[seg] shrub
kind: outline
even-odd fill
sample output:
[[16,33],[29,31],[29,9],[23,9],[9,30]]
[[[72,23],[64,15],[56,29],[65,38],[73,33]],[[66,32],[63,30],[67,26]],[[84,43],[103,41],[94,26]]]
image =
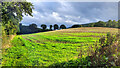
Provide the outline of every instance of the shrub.
[[119,37],[120,39],[120,35],[119,34],[115,35],[116,36],[109,34],[111,33],[108,33],[106,38],[104,37],[101,38],[100,41],[99,47],[100,46],[99,48],[96,44],[95,46],[95,50],[91,47],[90,46],[90,51],[92,52],[89,52],[93,55],[89,56],[91,60],[91,62],[92,64],[90,65],[95,66],[116,66],[120,65],[120,50],[119,49],[120,45],[118,41],[120,40]]

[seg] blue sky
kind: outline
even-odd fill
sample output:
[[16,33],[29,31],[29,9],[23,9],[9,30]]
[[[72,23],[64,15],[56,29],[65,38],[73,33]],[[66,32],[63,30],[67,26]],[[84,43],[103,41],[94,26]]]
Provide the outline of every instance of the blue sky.
[[38,25],[39,27],[42,24],[46,24],[47,26],[57,24],[62,25],[60,24],[64,24],[68,27],[72,26],[74,24],[83,24],[87,23],[96,22],[101,20],[102,21],[108,21],[109,19],[113,20],[117,20],[118,18],[118,3],[116,2],[63,2],[59,1],[55,2],[41,2],[38,0],[34,1],[33,0],[29,1],[32,2],[34,6],[35,9],[33,11],[33,17],[29,16],[24,16],[22,21],[21,23],[25,24],[23,25],[28,25],[34,23]]

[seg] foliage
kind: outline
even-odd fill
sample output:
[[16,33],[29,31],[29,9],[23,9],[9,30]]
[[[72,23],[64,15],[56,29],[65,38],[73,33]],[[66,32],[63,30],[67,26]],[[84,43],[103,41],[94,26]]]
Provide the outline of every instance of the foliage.
[[[105,43],[98,44],[102,47],[98,48],[97,44],[96,46],[95,44],[96,48],[94,52],[92,47],[90,51],[92,50],[91,54],[92,52],[92,56],[90,56],[91,61],[91,65],[94,66],[119,66],[120,65],[120,61],[119,57],[120,59],[120,54],[118,53],[120,53],[119,49],[120,45],[118,41],[120,40],[120,35],[119,34],[113,35],[108,34],[106,38],[102,37],[101,39],[105,38],[103,39],[105,40],[100,40],[100,42],[107,42]],[[104,48],[103,46],[104,44]],[[114,39],[116,40],[113,40]]]
[[[110,20],[106,22],[100,21],[99,21],[95,23],[82,24],[83,27],[107,27],[118,28],[119,24],[119,22],[118,24],[119,20],[117,21],[113,20],[114,21]],[[76,27],[75,26],[75,28],[76,28]]]
[[50,25],[50,30],[52,30],[52,25]]
[[75,28],[82,27],[82,25],[80,25],[76,24],[71,27],[71,28]]
[[2,12],[1,10],[2,14],[2,20],[1,18],[2,22],[1,21],[3,28],[3,32],[4,30],[3,34],[4,33],[7,35],[16,34],[18,32],[19,28],[19,23],[22,19],[23,15],[24,12],[25,15],[29,15],[32,16],[32,12],[33,6],[30,2],[3,2],[1,3],[2,7]]
[[63,23],[60,27],[60,29],[66,29],[66,27]]
[[118,22],[114,20],[113,21],[111,27],[115,28],[118,27]]
[[37,28],[37,25],[35,24],[31,24],[28,26],[32,29]]
[[106,26],[106,23],[102,21],[100,21],[96,23],[95,22],[94,27],[102,27]]
[[102,45],[102,47],[103,47],[107,46],[112,45],[115,40],[116,37],[111,35],[110,33],[107,33],[107,38],[103,37],[99,40]]
[[95,23],[91,23],[87,25],[90,27],[94,27]]
[[45,24],[42,24],[41,26],[44,31],[47,27]]
[[120,20],[118,20],[118,27],[120,30]]
[[37,25],[33,23],[34,24],[29,24],[31,25],[27,26],[20,24],[19,29],[20,27],[20,32],[16,34],[26,34],[39,32],[42,30],[38,28],[37,29]]
[[112,25],[112,20],[109,20],[106,25],[107,27],[111,27]]
[[54,24],[54,30],[59,29],[59,26],[56,24]]

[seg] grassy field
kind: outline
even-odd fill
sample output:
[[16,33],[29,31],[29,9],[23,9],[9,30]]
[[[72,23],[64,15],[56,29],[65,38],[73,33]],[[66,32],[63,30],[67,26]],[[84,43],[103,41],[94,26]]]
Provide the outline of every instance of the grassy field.
[[2,28],[0,23],[0,45],[2,42],[1,38],[2,40]]
[[0,23],[0,48],[2,45],[2,28]]
[[[0,60],[2,57],[2,28],[0,23]],[[1,59],[0,61],[0,67],[1,65]]]
[[110,28],[96,27],[81,27],[83,28],[78,28],[68,29],[52,31],[48,32],[38,33],[31,34],[21,35],[16,36],[11,42],[12,47],[5,49],[3,49],[3,60],[2,65],[5,66],[49,66],[58,63],[67,62],[71,60],[75,60],[77,59],[81,49],[83,51],[86,53],[84,56],[85,57],[87,56],[87,53],[89,49],[89,46],[93,46],[93,48],[95,43],[97,40],[97,44],[99,44],[99,41],[100,37],[105,36],[106,36],[107,32],[114,33],[112,34],[118,33],[118,29],[114,28]]

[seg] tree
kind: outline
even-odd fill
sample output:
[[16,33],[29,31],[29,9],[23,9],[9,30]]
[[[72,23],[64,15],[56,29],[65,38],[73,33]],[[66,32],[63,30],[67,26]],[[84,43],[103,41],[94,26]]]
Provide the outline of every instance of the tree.
[[35,24],[31,24],[28,26],[32,29],[38,28],[37,27],[37,25]]
[[77,28],[82,26],[83,25],[76,24],[71,27],[73,28]]
[[106,25],[106,23],[102,21],[100,21],[96,23],[95,22],[94,27],[105,27]]
[[50,30],[52,30],[52,25],[50,25]]
[[42,24],[41,26],[44,31],[47,27],[45,24]]
[[118,26],[118,22],[114,20],[113,19],[112,26],[113,28],[117,28]]
[[63,23],[60,27],[60,29],[66,29],[66,27]]
[[1,23],[2,23],[3,30],[4,32],[2,33],[8,34],[6,35],[15,34],[18,32],[19,28],[19,23],[23,18],[23,12],[25,15],[29,15],[32,16],[32,9],[34,9],[32,3],[28,2],[14,2],[10,1],[12,2],[2,2],[0,5],[2,5],[1,13],[2,11],[1,15],[2,13],[1,21],[3,22],[0,22]]
[[120,20],[118,20],[118,27],[120,30]]
[[87,26],[91,27],[95,27],[94,26],[95,23],[91,23]]
[[54,24],[54,30],[58,29],[59,28],[57,24]]
[[106,25],[107,27],[111,27],[112,25],[112,20],[109,20]]

